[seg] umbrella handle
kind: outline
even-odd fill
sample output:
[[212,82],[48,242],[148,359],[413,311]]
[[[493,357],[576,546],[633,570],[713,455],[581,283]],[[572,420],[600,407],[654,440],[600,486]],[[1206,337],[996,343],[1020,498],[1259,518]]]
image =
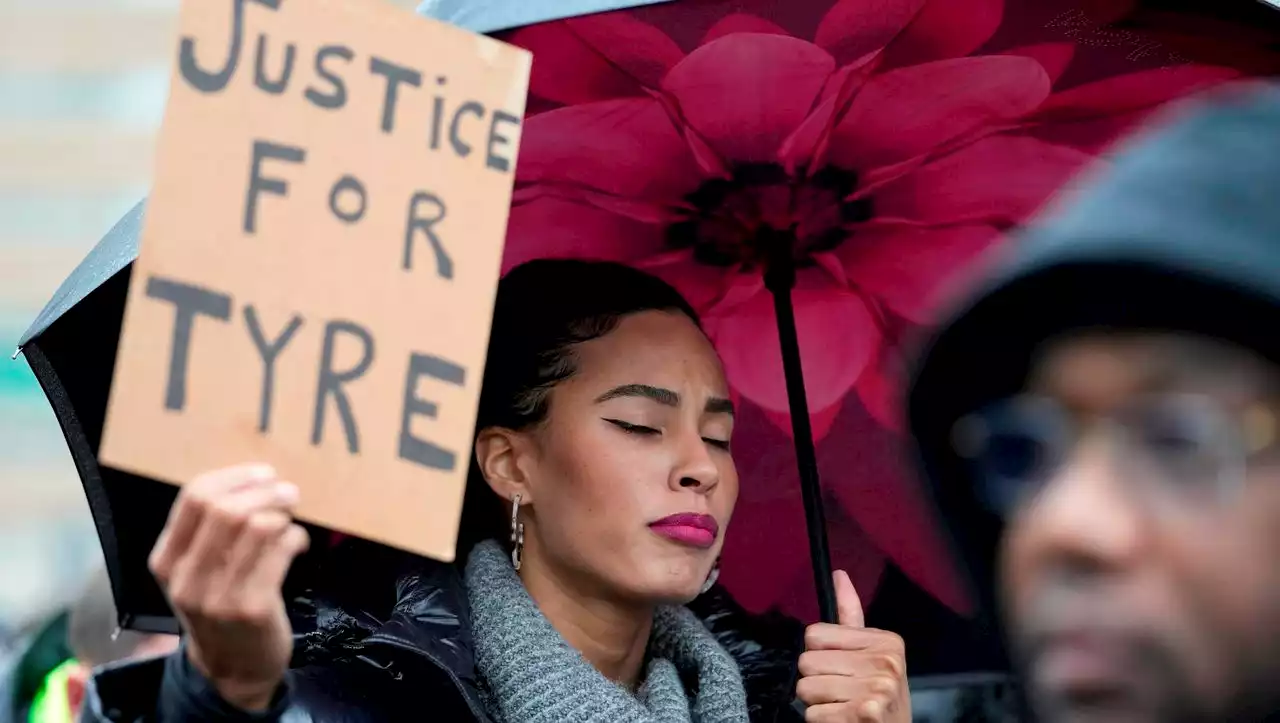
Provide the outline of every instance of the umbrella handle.
[[791,255],[791,239],[776,239],[771,246],[776,252],[772,254],[764,276],[765,285],[773,297],[798,470],[805,514],[811,560],[821,622],[838,623],[838,613],[819,473],[803,375],[792,293],[795,283],[794,261]]

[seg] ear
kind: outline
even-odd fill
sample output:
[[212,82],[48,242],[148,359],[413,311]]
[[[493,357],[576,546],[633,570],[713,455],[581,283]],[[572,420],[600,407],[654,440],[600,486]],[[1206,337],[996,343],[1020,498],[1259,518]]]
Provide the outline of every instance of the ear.
[[522,503],[529,503],[533,501],[526,470],[530,442],[525,435],[512,430],[494,427],[482,430],[477,436],[475,452],[480,471],[489,485],[499,497],[510,502],[516,494],[522,495]]

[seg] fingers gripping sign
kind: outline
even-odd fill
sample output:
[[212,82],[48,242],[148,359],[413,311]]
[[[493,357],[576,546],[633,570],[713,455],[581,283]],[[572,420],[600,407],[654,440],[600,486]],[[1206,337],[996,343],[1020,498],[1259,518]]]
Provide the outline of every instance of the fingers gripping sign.
[[808,706],[805,715],[809,723],[908,723],[912,720],[903,641],[896,633],[866,628],[861,601],[848,575],[840,570],[834,574],[840,624],[814,624],[806,630],[806,649],[799,659],[800,680],[797,685],[797,697]]
[[182,487],[150,558],[150,567],[168,598],[187,636],[186,655],[228,702],[246,710],[266,710],[280,686],[292,653],[292,635],[281,590],[291,561],[308,546],[306,530],[293,522],[292,513],[299,496],[296,486],[278,479],[273,469],[260,464],[226,469],[204,475]]

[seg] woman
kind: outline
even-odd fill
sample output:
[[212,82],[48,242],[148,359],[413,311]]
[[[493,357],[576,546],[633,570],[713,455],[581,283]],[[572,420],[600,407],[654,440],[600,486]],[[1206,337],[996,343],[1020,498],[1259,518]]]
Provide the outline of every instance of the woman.
[[[359,546],[357,575],[398,566],[396,598],[388,615],[350,614],[367,603],[318,602],[313,619],[289,621],[280,587],[291,562],[307,545],[307,532],[289,517],[299,491],[262,466],[217,471],[184,486],[150,561],[188,635],[184,652],[153,668],[101,672],[93,707],[106,720],[149,716],[148,704],[162,720],[276,720],[288,711],[320,720],[421,718],[512,723],[787,720],[799,718],[792,701],[807,702],[809,721],[910,720],[900,639],[886,632],[860,630],[861,611],[847,577],[840,577],[847,625],[810,627],[795,684],[796,639],[786,627],[761,627],[717,595],[704,621],[682,606],[712,587],[717,559],[736,501],[738,478],[729,450],[734,416],[720,362],[687,303],[667,284],[623,265],[548,259],[517,267],[500,283],[483,389],[457,568]],[[375,586],[333,570],[327,574],[346,583],[348,601]],[[743,635],[744,621],[767,637]],[[733,656],[720,641],[736,640]],[[312,628],[294,638],[295,625]]]

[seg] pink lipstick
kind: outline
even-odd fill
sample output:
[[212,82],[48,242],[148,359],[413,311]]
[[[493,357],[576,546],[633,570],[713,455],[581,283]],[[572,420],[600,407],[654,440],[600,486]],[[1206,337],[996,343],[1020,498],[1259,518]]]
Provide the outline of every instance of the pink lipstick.
[[714,517],[705,514],[681,513],[661,519],[650,524],[650,528],[657,534],[678,543],[702,549],[710,548],[714,545],[717,538],[719,526]]

